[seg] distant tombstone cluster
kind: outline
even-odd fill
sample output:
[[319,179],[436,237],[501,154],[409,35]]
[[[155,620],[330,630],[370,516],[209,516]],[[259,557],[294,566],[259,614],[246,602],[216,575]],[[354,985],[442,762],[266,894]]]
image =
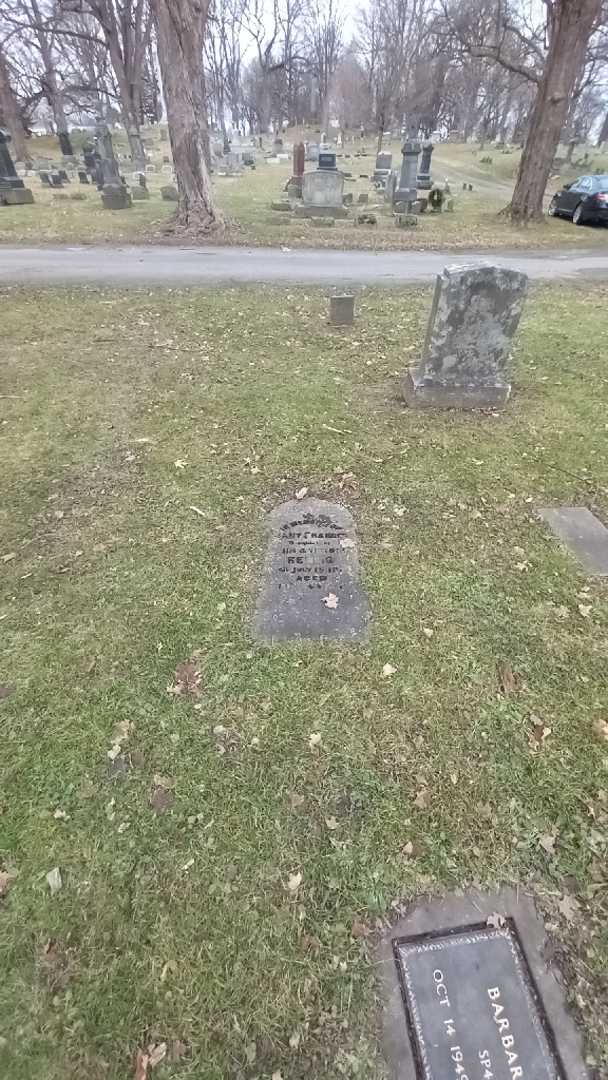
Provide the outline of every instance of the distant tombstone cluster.
[[[372,191],[377,201],[375,205],[369,205],[369,192],[359,192],[353,218],[354,225],[377,225],[379,212],[389,209],[398,228],[412,228],[418,224],[419,215],[427,213],[437,214],[454,211],[454,200],[447,181],[441,186],[432,182],[431,163],[434,146],[430,140],[421,145],[417,141],[405,139],[402,149],[402,163],[399,171],[393,168],[393,155],[389,152],[378,152],[371,178]],[[332,226],[336,220],[348,218],[350,208],[355,206],[353,193],[344,191],[345,183],[356,182],[351,172],[338,167],[338,156],[350,158],[350,154],[336,153],[343,150],[342,142],[333,146],[328,142],[326,134],[322,133],[320,142],[302,142],[293,147],[292,175],[284,189],[285,197],[271,201],[271,209],[277,212],[292,213],[295,218],[308,218],[313,225]],[[282,140],[277,138],[274,143],[272,161],[286,160],[287,156],[278,150],[284,146]],[[308,163],[315,165],[315,169],[305,169]],[[360,174],[360,179],[369,179],[368,174]],[[420,190],[429,193],[421,197]],[[355,156],[363,156],[360,149]]]

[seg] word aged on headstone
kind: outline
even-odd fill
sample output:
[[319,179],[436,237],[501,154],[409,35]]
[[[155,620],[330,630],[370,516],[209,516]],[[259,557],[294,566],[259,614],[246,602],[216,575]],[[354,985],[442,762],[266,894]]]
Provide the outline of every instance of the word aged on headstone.
[[270,538],[263,583],[254,621],[254,632],[257,639],[265,641],[282,641],[296,639],[326,639],[358,641],[367,639],[368,607],[366,596],[359,583],[358,553],[353,518],[343,506],[311,498],[291,501],[281,505],[269,515]]
[[400,978],[417,1069],[417,1080],[563,1080],[563,1071],[550,1041],[550,1035],[526,960],[513,927],[508,921],[504,927],[488,927],[483,924],[453,931],[417,935],[395,941],[393,947]]

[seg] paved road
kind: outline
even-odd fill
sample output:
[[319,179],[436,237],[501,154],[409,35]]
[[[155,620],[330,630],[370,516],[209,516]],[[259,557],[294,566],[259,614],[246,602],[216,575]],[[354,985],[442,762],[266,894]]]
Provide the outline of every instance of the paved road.
[[221,247],[182,248],[170,246],[79,247],[52,248],[0,248],[0,284],[59,285],[107,285],[129,287],[144,285],[188,285],[211,286],[219,284],[264,283],[304,283],[328,285],[349,284],[399,285],[404,283],[430,281],[445,265],[484,261],[525,270],[535,280],[608,278],[608,251],[479,252],[355,251]]

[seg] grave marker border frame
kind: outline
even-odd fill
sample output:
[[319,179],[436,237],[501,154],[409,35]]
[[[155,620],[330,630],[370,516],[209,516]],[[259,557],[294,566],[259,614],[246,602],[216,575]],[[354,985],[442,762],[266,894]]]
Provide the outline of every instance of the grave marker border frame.
[[[392,938],[391,942],[416,1073],[416,1080],[428,1080],[428,1074],[422,1059],[421,1050],[422,1035],[418,1030],[414,1009],[416,1005],[415,998],[408,988],[400,952],[401,946],[423,944],[447,938],[452,939],[468,934],[482,934],[492,930],[485,921],[426,931]],[[515,967],[523,985],[523,992],[534,1010],[541,1031],[545,1038],[553,1066],[561,1080],[565,1080],[567,1074],[562,1061],[556,1039],[522,941],[513,916],[505,916],[505,928],[508,929]]]
[[401,989],[392,944],[393,940],[432,932],[440,927],[458,927],[475,925],[498,913],[514,920],[522,947],[547,1019],[553,1034],[563,1073],[567,1080],[589,1080],[589,1074],[584,1061],[583,1032],[575,1023],[566,1003],[565,992],[559,966],[544,957],[548,942],[548,934],[529,886],[505,886],[485,891],[473,889],[441,896],[423,895],[407,904],[401,917],[376,940],[375,959],[378,974],[379,1018],[384,1056],[393,1080],[418,1080],[413,1055],[413,1049],[405,1018]]

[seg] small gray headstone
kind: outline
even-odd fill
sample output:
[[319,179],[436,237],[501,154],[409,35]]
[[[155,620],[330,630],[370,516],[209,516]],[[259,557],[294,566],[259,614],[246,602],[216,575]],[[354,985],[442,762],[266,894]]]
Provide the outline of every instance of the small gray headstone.
[[268,516],[270,538],[264,574],[264,581],[255,615],[254,634],[257,640],[270,642],[303,639],[326,639],[352,641],[367,640],[369,613],[367,599],[359,583],[358,551],[353,520],[348,510],[339,505],[311,498],[291,501],[281,505]]
[[600,576],[608,576],[608,529],[585,507],[559,507],[557,508],[543,508],[538,511],[539,515],[549,526],[553,532],[568,548],[590,574]]
[[511,342],[522,313],[528,282],[527,275],[519,271],[484,264],[446,267],[437,279],[422,359],[416,370],[408,373],[403,383],[403,395],[408,405],[466,409],[502,407],[507,402],[511,390],[509,372]]
[[331,324],[340,326],[347,325],[352,325],[354,321],[354,307],[355,297],[351,294],[345,294],[341,295],[335,295],[330,297],[330,320]]

